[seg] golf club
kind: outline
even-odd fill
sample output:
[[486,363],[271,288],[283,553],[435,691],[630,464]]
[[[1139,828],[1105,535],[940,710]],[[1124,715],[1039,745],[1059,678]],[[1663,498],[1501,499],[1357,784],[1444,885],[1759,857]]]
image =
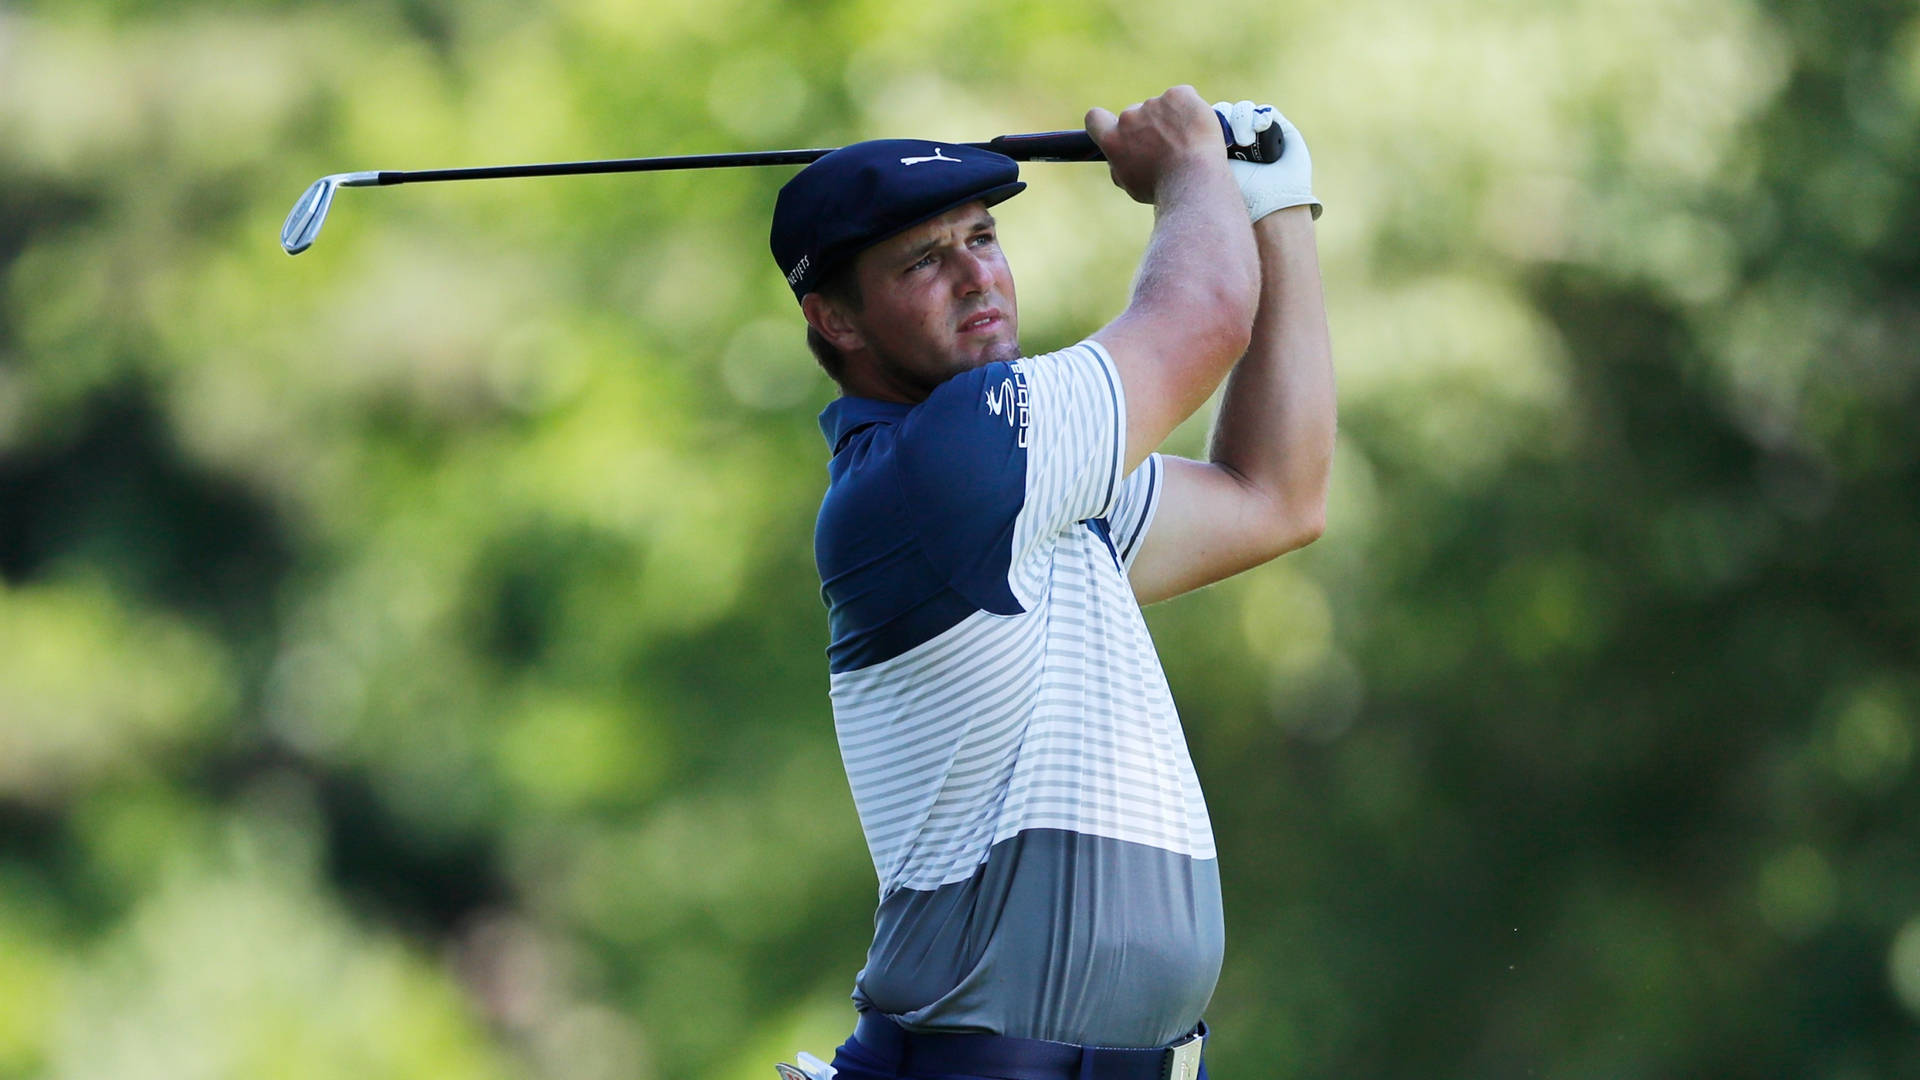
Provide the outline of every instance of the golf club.
[[[828,148],[548,163],[410,171],[364,171],[333,174],[314,181],[293,206],[282,227],[281,244],[290,256],[305,251],[316,240],[338,188],[442,181],[759,166],[804,165],[834,151]],[[957,144],[996,152],[1018,161],[1064,162],[1104,160],[1104,156],[1087,132],[1077,130],[1005,135],[983,142]],[[1279,159],[1283,136],[1278,123],[1259,134],[1255,147],[1236,147],[1226,118],[1220,118],[1230,157],[1263,163]]]

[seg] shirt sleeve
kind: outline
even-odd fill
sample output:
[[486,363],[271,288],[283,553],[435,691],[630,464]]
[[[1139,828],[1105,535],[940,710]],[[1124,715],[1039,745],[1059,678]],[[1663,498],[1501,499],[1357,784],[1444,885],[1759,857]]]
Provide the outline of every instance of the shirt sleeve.
[[1109,515],[1121,490],[1125,429],[1124,401],[1117,372],[1104,349],[1091,340],[1053,354],[985,365],[947,379],[902,424],[895,451],[903,498],[923,553],[948,582],[980,608],[999,614],[1019,614],[1036,588],[1029,565],[1065,527]]
[[1028,437],[1030,448],[1027,509],[1043,525],[1058,528],[1092,518],[1107,517],[1118,494],[1124,463],[1126,421],[1124,397],[1119,376],[1110,356],[1099,343],[1088,340],[1059,352],[1016,362],[1015,368],[1024,373],[1027,395],[1032,404]]
[[1120,493],[1108,518],[1111,538],[1122,569],[1129,569],[1152,524],[1159,503],[1164,475],[1164,467],[1160,453],[1151,455],[1122,480]]

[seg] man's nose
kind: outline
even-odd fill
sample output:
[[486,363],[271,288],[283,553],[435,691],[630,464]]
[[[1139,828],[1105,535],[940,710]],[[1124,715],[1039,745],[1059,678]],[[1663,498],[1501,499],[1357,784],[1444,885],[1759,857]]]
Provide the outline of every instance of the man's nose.
[[988,261],[971,250],[963,249],[956,263],[961,294],[968,295],[987,291],[992,287],[994,279],[992,268]]

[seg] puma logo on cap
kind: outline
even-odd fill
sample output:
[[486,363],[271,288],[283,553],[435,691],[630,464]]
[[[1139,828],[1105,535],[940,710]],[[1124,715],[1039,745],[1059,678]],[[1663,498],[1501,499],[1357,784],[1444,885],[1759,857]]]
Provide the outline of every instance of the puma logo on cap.
[[904,157],[899,159],[902,164],[908,166],[931,161],[945,161],[955,163],[960,163],[960,159],[944,156],[942,147],[936,147],[934,156]]

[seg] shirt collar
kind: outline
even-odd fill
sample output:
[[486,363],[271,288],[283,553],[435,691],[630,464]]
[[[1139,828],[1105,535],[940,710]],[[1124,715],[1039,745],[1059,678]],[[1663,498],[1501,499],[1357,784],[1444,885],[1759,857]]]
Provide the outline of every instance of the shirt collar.
[[851,396],[842,396],[829,404],[819,416],[819,423],[832,451],[837,454],[848,438],[857,431],[870,425],[897,421],[911,411],[912,405]]

